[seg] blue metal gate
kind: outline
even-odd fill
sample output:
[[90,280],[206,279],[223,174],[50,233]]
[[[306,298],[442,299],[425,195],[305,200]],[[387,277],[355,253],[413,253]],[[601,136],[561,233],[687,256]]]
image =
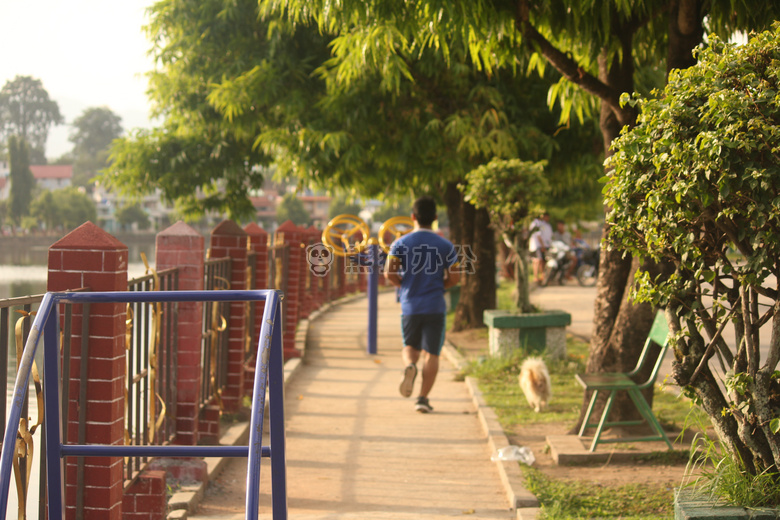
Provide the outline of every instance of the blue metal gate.
[[[221,291],[159,291],[136,292],[46,293],[35,317],[23,354],[14,388],[13,400],[0,454],[0,520],[5,520],[17,430],[21,419],[23,403],[39,341],[42,336],[44,344],[44,365],[43,384],[45,419],[49,427],[45,428],[47,500],[50,518],[55,518],[58,510],[64,520],[64,457],[157,457],[248,457],[246,508],[245,519],[257,520],[258,514],[261,457],[271,458],[272,511],[274,520],[287,520],[286,466],[283,399],[284,392],[283,371],[281,292],[273,290],[257,290],[239,291],[225,290]],[[249,446],[135,446],[64,444],[61,426],[59,318],[58,304],[161,302],[181,302],[185,301],[221,302],[236,301],[265,301],[262,327],[260,332],[251,410]],[[267,388],[268,392],[270,446],[262,446],[262,437]]]

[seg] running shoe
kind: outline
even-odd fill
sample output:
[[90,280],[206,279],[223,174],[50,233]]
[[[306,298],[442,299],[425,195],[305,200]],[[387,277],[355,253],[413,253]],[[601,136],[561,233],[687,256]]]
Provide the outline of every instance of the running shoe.
[[415,407],[415,410],[421,413],[428,413],[433,411],[432,407],[429,403],[428,397],[422,397],[418,397]]
[[413,391],[414,381],[416,377],[417,373],[416,365],[410,364],[404,369],[401,382],[399,388],[400,394],[404,397],[410,397]]

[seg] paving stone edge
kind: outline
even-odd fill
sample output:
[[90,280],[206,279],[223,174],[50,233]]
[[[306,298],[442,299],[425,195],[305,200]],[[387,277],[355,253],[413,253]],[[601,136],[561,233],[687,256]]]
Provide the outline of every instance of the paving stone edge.
[[[517,520],[535,520],[539,511],[540,504],[537,498],[525,488],[523,476],[517,461],[495,461],[498,473],[510,504],[517,511]],[[471,396],[481,424],[487,437],[487,442],[491,453],[509,445],[509,441],[502,428],[493,409],[487,405],[475,379],[467,376],[464,381]],[[467,359],[460,354],[455,346],[446,339],[442,353],[457,369],[462,370],[467,366]]]
[[[222,457],[206,458],[208,479],[204,482],[183,488],[172,495],[168,501],[168,513],[165,520],[185,520],[196,511],[200,502],[205,494],[209,481],[216,479],[227,463],[229,459]],[[366,298],[364,293],[345,296],[338,300],[325,304],[319,309],[311,313],[309,317],[299,322],[295,334],[295,347],[301,351],[301,357],[288,359],[284,365],[284,383],[285,387],[298,370],[305,354],[306,341],[310,323],[335,306],[350,302],[360,298]],[[244,421],[233,424],[220,436],[220,445],[228,446],[247,445],[249,437],[249,421]]]
[[[510,504],[517,514],[517,520],[535,520],[539,511],[539,503],[537,498],[525,488],[522,474],[518,463],[514,461],[496,461],[499,476]],[[169,500],[169,511],[166,520],[185,520],[196,511],[208,485],[208,481],[216,479],[227,463],[228,458],[207,458],[208,480],[199,484],[177,492]],[[487,437],[490,453],[509,445],[509,441],[498,421],[494,410],[486,404],[476,381],[470,377],[465,377],[465,384],[472,398],[478,417]],[[284,365],[284,382],[285,386],[298,370],[305,352],[309,324],[334,307],[365,297],[365,293],[347,296],[335,301],[324,305],[305,319],[300,321],[296,329],[295,342],[296,348],[301,351],[301,357],[288,359]],[[233,446],[247,443],[249,435],[249,422],[240,422],[229,427],[220,439],[220,445]],[[447,339],[441,352],[457,369],[463,370],[468,362]]]

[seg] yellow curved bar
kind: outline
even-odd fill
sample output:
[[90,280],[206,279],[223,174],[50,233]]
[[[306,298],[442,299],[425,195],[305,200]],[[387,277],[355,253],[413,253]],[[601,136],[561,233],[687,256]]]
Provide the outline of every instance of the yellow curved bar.
[[378,239],[379,243],[385,252],[389,252],[390,244],[385,240],[385,236],[389,233],[393,236],[393,241],[412,231],[414,227],[414,222],[412,218],[407,216],[397,216],[389,219],[383,223],[378,232]]
[[[368,242],[370,231],[367,224],[360,217],[349,214],[342,214],[335,217],[329,221],[322,234],[322,242],[333,249],[334,254],[344,257],[364,249]],[[350,240],[359,233],[363,234],[360,242],[351,243]]]

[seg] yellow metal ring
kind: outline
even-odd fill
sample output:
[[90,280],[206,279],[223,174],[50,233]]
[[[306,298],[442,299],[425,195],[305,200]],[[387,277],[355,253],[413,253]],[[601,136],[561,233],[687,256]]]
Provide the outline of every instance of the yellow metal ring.
[[[395,240],[412,231],[414,227],[414,222],[412,218],[407,216],[397,216],[389,219],[383,223],[378,232],[378,237],[379,243],[385,252],[389,252],[390,244]],[[386,239],[387,235],[393,236],[389,243],[388,243]]]
[[370,232],[367,224],[360,217],[349,214],[342,214],[335,217],[329,221],[322,234],[322,242],[329,247],[333,248],[334,254],[344,257],[362,251],[368,242]]

